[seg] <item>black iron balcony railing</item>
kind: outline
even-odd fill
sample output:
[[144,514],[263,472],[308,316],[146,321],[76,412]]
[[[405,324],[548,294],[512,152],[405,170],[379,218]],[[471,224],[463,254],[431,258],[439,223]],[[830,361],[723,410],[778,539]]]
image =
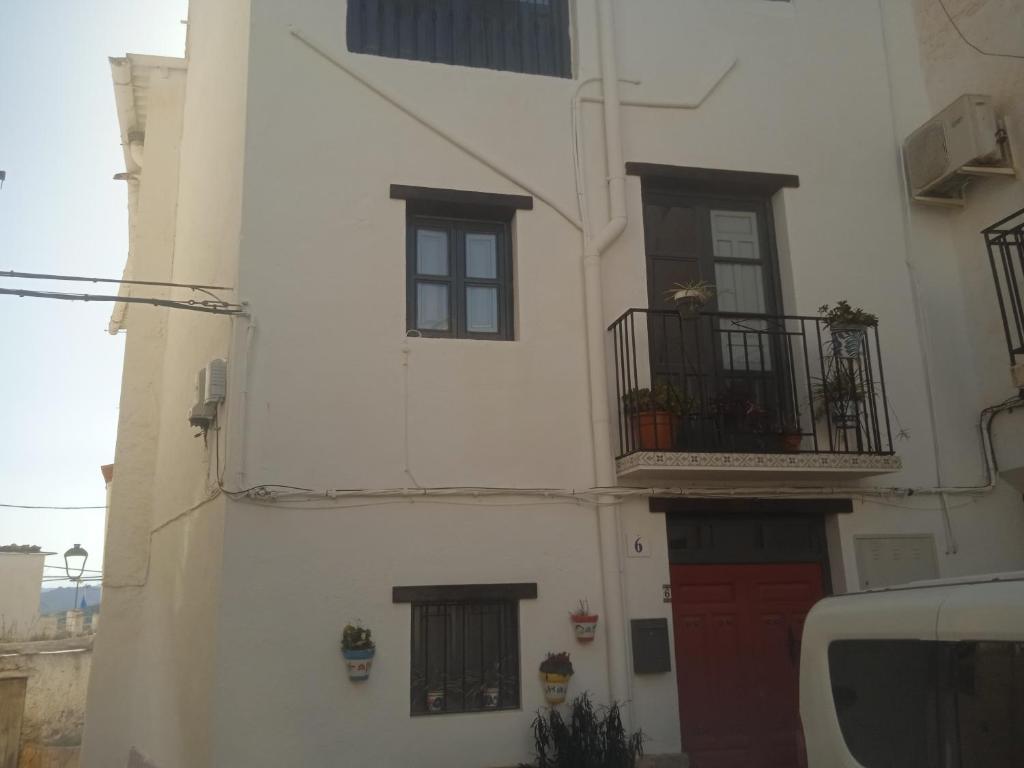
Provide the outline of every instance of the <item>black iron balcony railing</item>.
[[1024,357],[1024,292],[1024,208],[984,230],[983,233],[988,250],[1007,342],[1011,365],[1015,365],[1018,356]]
[[847,329],[829,328],[821,317],[746,315],[730,313],[681,314],[673,311],[630,309],[609,328],[613,337],[620,458],[637,451],[766,453],[795,452],[892,455],[892,438],[877,328]]

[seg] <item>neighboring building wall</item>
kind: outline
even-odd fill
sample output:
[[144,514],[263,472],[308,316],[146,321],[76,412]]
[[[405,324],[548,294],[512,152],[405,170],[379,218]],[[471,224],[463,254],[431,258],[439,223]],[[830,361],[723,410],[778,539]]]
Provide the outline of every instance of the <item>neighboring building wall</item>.
[[0,604],[0,641],[26,639],[36,632],[39,617],[40,595],[45,557],[44,553],[28,553],[0,552]]
[[92,655],[92,638],[76,638],[71,640],[33,642],[0,646],[0,679],[27,677],[25,705],[22,724],[19,768],[77,768],[85,714],[86,698]]
[[[132,306],[126,320],[128,334],[116,466],[109,517],[103,622],[83,750],[83,765],[98,768],[126,763],[130,751],[158,766],[209,766],[214,645],[216,638],[224,500],[217,498],[216,433],[197,441],[185,418],[194,400],[194,373],[212,358],[226,356],[232,325],[229,318]],[[145,154],[129,269],[137,276],[144,271],[156,280],[235,286],[243,153],[248,34],[247,3],[197,0],[191,3],[188,58],[202,74],[186,81],[184,69],[176,69],[167,80],[150,79]]]
[[[1011,56],[986,55],[971,48],[960,36],[938,4],[914,0],[915,21],[921,37],[920,56],[931,109],[936,112],[963,93],[991,94],[997,114],[1005,119],[1019,171],[1024,152],[1024,4],[999,0],[947,0],[946,7],[964,36],[983,51]],[[993,281],[980,230],[1024,207],[1024,179],[983,179],[969,186],[966,209],[945,214],[959,267],[959,281],[971,332],[970,358],[978,389],[975,403],[981,407],[1001,402],[1013,392],[1007,367],[1008,360]],[[1024,412],[1001,415],[996,423],[995,436],[1000,469],[1008,476],[1016,476],[1017,491],[1024,492]]]

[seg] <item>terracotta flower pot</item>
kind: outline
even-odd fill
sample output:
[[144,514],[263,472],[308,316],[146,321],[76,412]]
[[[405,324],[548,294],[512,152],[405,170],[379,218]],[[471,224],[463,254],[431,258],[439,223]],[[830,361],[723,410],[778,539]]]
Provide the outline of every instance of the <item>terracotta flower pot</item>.
[[647,451],[670,450],[674,447],[675,418],[670,411],[644,411],[631,415],[630,420],[634,449]]
[[545,698],[549,705],[555,705],[563,703],[566,698],[570,676],[551,673],[541,673],[542,680]]
[[355,681],[362,681],[368,679],[372,663],[375,653],[375,648],[364,650],[345,650],[344,648],[342,652],[347,664],[349,679]]
[[599,616],[595,615],[579,614],[570,617],[573,624],[576,637],[579,641],[585,643],[593,641],[596,635]]
[[799,433],[786,433],[781,435],[781,439],[780,440],[782,448],[785,452],[798,452],[802,446],[803,435]]

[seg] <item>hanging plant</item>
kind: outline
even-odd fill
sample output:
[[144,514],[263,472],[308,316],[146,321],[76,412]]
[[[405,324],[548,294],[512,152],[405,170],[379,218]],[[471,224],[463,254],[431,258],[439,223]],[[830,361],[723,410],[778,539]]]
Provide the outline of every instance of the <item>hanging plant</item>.
[[690,315],[695,313],[714,298],[716,290],[714,285],[702,280],[692,280],[674,284],[665,293],[666,299],[674,303],[681,315]]
[[369,676],[372,663],[375,653],[375,645],[372,639],[371,630],[358,624],[349,624],[344,627],[341,640],[341,650],[346,661],[350,680],[357,681],[366,680]]
[[878,326],[878,317],[874,314],[865,311],[861,308],[853,308],[847,300],[839,300],[833,308],[827,304],[819,307],[819,314],[823,315],[823,323],[831,331],[833,355],[841,359],[854,359],[859,356],[864,345],[868,327]]
[[592,642],[596,635],[597,627],[599,615],[591,613],[587,599],[581,599],[578,603],[577,608],[570,612],[570,619],[573,624],[576,637],[580,642],[587,643]]
[[551,705],[561,704],[566,698],[569,682],[574,672],[569,654],[565,652],[549,653],[540,666],[540,671],[544,689],[545,700]]

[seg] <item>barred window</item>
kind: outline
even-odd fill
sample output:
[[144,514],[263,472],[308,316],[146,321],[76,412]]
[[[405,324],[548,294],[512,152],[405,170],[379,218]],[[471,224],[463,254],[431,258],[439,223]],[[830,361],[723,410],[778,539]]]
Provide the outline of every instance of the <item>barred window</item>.
[[389,57],[571,78],[569,15],[567,0],[349,0],[347,18],[347,43],[350,51]]
[[519,709],[520,701],[519,599],[536,599],[537,589],[536,583],[394,587],[393,601],[411,603],[411,652],[410,713],[415,716]]
[[428,715],[518,708],[520,704],[518,633],[518,603],[514,601],[468,602],[446,603],[414,603],[412,607],[412,653],[411,714]]

